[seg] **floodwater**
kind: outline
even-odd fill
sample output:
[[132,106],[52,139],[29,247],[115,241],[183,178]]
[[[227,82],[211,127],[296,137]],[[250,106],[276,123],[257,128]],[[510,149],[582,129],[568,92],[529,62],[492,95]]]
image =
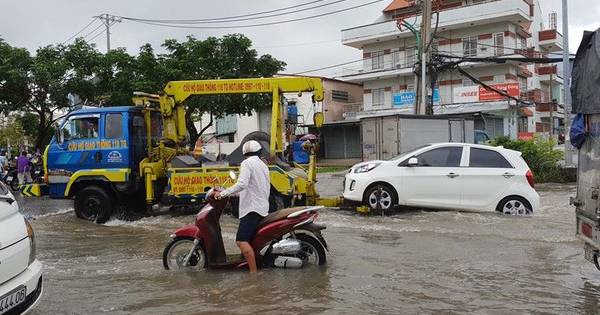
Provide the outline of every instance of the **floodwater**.
[[[327,266],[297,270],[267,269],[253,275],[239,271],[206,271],[186,273],[163,270],[161,258],[163,248],[175,228],[194,221],[192,215],[167,215],[148,217],[132,222],[113,220],[104,225],[97,225],[76,219],[70,202],[34,199],[22,202],[23,212],[35,218],[33,224],[37,234],[38,256],[46,267],[44,296],[32,314],[316,314],[410,314],[415,313],[434,314],[521,314],[525,313],[596,314],[600,309],[600,272],[583,258],[582,243],[574,237],[574,209],[568,205],[568,197],[574,195],[574,186],[556,185],[539,186],[543,206],[533,217],[511,217],[498,214],[448,211],[410,211],[387,217],[365,217],[344,211],[324,210],[317,221],[328,226],[323,233],[330,246]],[[225,215],[222,222],[226,247],[233,251],[237,220]]]

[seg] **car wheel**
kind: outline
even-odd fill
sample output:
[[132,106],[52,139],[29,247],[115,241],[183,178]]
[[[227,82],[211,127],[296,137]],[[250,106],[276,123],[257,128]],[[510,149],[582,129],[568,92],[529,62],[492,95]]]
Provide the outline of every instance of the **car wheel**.
[[390,186],[386,184],[378,184],[369,188],[365,194],[364,203],[369,206],[372,213],[381,214],[389,213],[394,207],[398,202],[398,198],[395,190]]
[[498,211],[505,215],[509,215],[522,216],[531,215],[533,212],[531,205],[528,201],[521,197],[516,196],[512,196],[504,199],[498,204],[497,211]]

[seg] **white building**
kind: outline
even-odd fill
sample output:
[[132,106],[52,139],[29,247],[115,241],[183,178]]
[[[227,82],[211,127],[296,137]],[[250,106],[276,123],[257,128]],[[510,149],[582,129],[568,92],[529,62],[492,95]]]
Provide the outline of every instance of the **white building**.
[[[497,87],[520,99],[532,101],[535,105],[526,108],[496,93],[486,91],[471,80],[454,70],[441,73],[438,78],[434,113],[439,114],[452,114],[471,115],[476,118],[476,129],[483,129],[492,137],[502,135],[525,138],[532,136],[534,132],[549,132],[551,100],[555,99],[562,105],[562,77],[556,65],[537,65],[513,61],[502,63],[464,62],[460,67],[486,84]],[[439,10],[439,23],[431,49],[439,54],[463,57],[558,57],[562,49],[562,37],[556,30],[547,30],[544,25],[541,9],[537,0],[444,0],[434,2],[434,12]],[[342,30],[342,44],[362,50],[363,62],[359,68],[345,69],[342,79],[364,85],[363,98],[364,110],[346,116],[358,118],[383,113],[414,113],[415,76],[413,68],[418,60],[415,36],[408,29],[398,30],[397,19],[403,19],[419,28],[422,19],[414,14],[419,6],[414,1],[394,0],[382,10],[382,14],[374,23]],[[564,115],[554,112],[556,127]],[[551,81],[553,88],[553,98],[549,97]],[[436,17],[434,13],[433,21],[435,26]]]

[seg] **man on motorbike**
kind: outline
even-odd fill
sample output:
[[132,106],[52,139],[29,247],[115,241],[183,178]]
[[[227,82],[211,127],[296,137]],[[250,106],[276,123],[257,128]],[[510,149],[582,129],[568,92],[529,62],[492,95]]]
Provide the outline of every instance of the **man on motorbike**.
[[223,198],[239,192],[239,212],[240,222],[236,238],[236,242],[247,262],[251,273],[255,273],[257,269],[254,250],[249,243],[254,237],[260,222],[268,213],[270,188],[269,170],[267,166],[260,158],[262,147],[257,141],[251,140],[244,143],[242,149],[245,159],[240,166],[240,173],[236,184],[229,188],[221,192],[216,192],[215,199]]

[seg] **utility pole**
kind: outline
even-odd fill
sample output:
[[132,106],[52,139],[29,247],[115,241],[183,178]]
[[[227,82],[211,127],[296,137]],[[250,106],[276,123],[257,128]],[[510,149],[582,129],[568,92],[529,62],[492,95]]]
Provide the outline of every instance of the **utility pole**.
[[427,65],[429,61],[428,43],[432,40],[431,28],[432,12],[432,0],[422,0],[422,6],[421,37],[421,76],[420,85],[421,89],[420,94],[420,104],[418,114],[425,114],[428,112],[427,82],[428,84],[427,73]]
[[566,122],[565,125],[565,163],[568,167],[573,165],[573,147],[570,143],[569,134],[571,123],[571,92],[570,88],[571,84],[571,74],[569,54],[569,38],[568,5],[567,0],[562,0],[562,22],[563,44],[563,65],[564,109],[564,114]]
[[550,106],[550,127],[549,134],[551,139],[553,138],[554,134],[554,111],[555,101],[553,97],[553,82],[554,76],[553,78],[553,73],[554,69],[550,74],[550,92],[549,90],[551,103]]
[[95,16],[95,17],[102,21],[106,28],[107,51],[108,53],[110,50],[110,27],[115,23],[123,21],[119,18],[119,17],[107,14],[101,14],[103,15]]

